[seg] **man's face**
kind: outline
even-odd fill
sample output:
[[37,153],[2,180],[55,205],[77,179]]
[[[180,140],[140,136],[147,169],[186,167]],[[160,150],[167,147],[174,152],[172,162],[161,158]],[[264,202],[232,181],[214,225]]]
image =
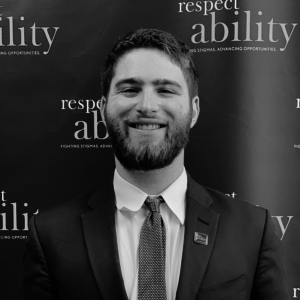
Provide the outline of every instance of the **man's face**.
[[126,169],[147,171],[162,168],[172,163],[185,146],[188,140],[189,129],[195,124],[199,111],[198,97],[190,100],[186,81],[180,68],[172,62],[164,52],[152,49],[136,49],[127,53],[120,58],[115,68],[115,74],[112,80],[106,104],[102,109],[109,135],[117,158]]

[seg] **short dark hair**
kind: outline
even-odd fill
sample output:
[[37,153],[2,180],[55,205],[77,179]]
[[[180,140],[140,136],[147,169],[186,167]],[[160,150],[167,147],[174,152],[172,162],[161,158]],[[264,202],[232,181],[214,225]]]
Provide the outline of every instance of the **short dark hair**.
[[112,49],[105,62],[102,70],[101,77],[102,95],[107,98],[112,80],[114,76],[114,71],[120,57],[131,50],[142,48],[157,49],[167,54],[176,65],[180,67],[187,83],[190,99],[198,95],[198,76],[192,57],[192,53],[189,47],[185,44],[169,33],[158,29],[139,29],[129,33],[118,41]]

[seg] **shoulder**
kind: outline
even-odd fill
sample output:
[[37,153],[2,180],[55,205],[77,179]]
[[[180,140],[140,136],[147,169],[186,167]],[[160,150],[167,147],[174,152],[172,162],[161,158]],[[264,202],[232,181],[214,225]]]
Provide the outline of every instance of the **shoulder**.
[[230,211],[234,210],[252,213],[265,214],[266,210],[265,208],[261,207],[258,205],[252,204],[256,202],[255,201],[251,203],[246,200],[230,196],[219,191],[208,187],[202,186],[203,188],[206,192],[211,198],[213,202],[212,203],[212,209],[222,212],[223,211]]
[[[261,229],[270,218],[270,214],[267,209],[250,203],[242,199],[234,198],[212,188],[200,185],[191,179],[192,182],[189,184],[189,188],[193,190],[190,194],[192,195],[192,199],[201,203],[205,206],[212,212],[219,214],[219,221],[223,224],[234,224],[243,226],[247,226],[247,224],[252,227],[258,227]],[[255,204],[255,201],[251,202]]]
[[37,229],[42,229],[48,232],[69,231],[73,231],[77,230],[82,227],[82,216],[92,211],[101,207],[107,203],[110,203],[110,206],[113,206],[114,193],[112,181],[110,175],[101,184],[97,189],[86,192],[78,196],[72,200],[53,207],[49,209],[40,212],[33,220],[35,224]]
[[266,209],[243,200],[229,196],[211,188],[203,187],[204,190],[211,199],[212,201],[208,208],[210,212],[218,215],[218,230],[219,236],[225,237],[225,240],[230,241],[233,236],[241,242],[245,243],[249,246],[252,242],[252,247],[259,249],[262,242],[266,240],[268,244],[271,244],[270,240],[275,239],[275,229],[270,212]]
[[38,230],[42,228],[45,229],[54,230],[55,228],[59,229],[66,226],[70,227],[72,223],[76,226],[80,221],[81,215],[85,213],[90,211],[91,209],[88,204],[89,201],[93,196],[96,192],[96,190],[92,190],[80,195],[69,201],[60,204],[40,212],[34,218],[35,224]]
[[237,198],[232,197],[221,192],[215,189],[205,186],[201,185],[192,179],[188,173],[188,187],[187,192],[189,197],[207,207],[221,213],[222,211],[227,212],[234,210],[240,210],[247,211],[255,213],[259,213],[265,214],[266,210],[258,205],[253,204],[256,200],[250,202]]

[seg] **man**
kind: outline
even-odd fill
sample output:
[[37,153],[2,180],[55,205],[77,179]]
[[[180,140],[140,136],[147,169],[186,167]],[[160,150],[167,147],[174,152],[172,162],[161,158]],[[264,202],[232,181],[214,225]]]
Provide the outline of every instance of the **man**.
[[289,298],[286,288],[280,240],[276,237],[269,212],[242,201],[231,198],[211,189],[203,187],[194,182],[186,172],[184,166],[184,148],[187,144],[189,131],[196,123],[199,113],[199,99],[197,95],[197,74],[188,47],[166,32],[150,29],[141,29],[127,35],[116,44],[106,61],[102,75],[103,98],[101,112],[114,149],[116,168],[113,178],[96,191],[85,194],[72,201],[34,217],[30,224],[30,235],[24,260],[24,270],[21,299],[156,299],[180,300],[195,299],[208,300],[241,299],[264,300],[285,300]]

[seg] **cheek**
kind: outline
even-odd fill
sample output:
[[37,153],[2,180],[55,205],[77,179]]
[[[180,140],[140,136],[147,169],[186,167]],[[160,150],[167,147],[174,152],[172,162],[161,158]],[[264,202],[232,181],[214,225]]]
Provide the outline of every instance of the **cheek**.
[[129,113],[132,109],[134,105],[130,99],[126,98],[114,97],[116,98],[109,99],[107,106],[107,109],[110,114],[116,117],[124,117],[129,114]]
[[189,115],[191,110],[190,103],[187,103],[183,101],[177,100],[179,101],[175,101],[172,103],[166,103],[163,107],[163,109],[165,113],[172,121],[181,120],[185,118]]

